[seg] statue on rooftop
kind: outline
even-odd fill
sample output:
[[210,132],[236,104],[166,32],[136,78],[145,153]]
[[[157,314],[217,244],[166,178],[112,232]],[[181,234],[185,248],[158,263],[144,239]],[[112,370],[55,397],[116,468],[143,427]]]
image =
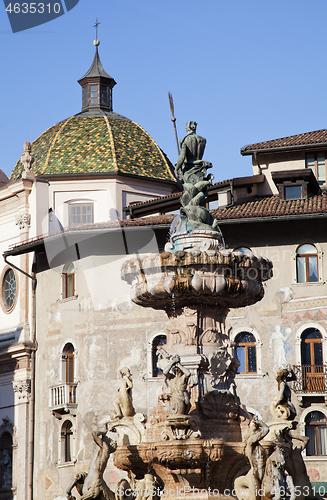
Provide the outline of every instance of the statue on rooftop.
[[21,158],[21,163],[22,163],[24,167],[24,171],[22,175],[23,178],[31,180],[34,180],[34,176],[32,172],[31,171],[31,167],[34,162],[34,158],[31,154],[31,146],[30,142],[26,141],[25,140],[24,147],[24,152]]

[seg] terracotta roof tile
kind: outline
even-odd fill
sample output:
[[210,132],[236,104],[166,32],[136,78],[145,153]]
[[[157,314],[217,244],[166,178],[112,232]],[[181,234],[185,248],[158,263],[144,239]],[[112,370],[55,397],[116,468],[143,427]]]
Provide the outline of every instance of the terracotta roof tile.
[[[308,199],[288,200],[282,200],[277,196],[264,197],[229,207],[212,211],[213,216],[219,221],[225,221],[238,219],[272,217],[276,218],[289,215],[297,216],[315,214],[327,214],[327,193],[323,193]],[[170,225],[175,217],[172,213],[168,215],[162,215],[116,221],[111,221],[103,223],[95,223],[91,224],[77,225],[59,232],[40,236],[11,246],[10,250],[16,249],[35,242],[40,241],[46,238],[55,236],[60,233],[65,233],[79,231],[86,231],[112,229],[120,227],[125,228],[131,227],[152,226],[166,226]]]
[[327,213],[327,192],[308,199],[286,200],[282,200],[277,196],[263,197],[237,205],[212,211],[213,215],[219,220],[238,219],[262,217],[273,217],[291,215],[322,214]]
[[241,150],[241,154],[248,154],[252,152],[269,149],[281,148],[285,149],[289,148],[293,148],[297,146],[311,146],[318,145],[327,144],[327,132],[326,128],[321,130],[315,131],[286,137],[262,142],[257,143],[245,146]]

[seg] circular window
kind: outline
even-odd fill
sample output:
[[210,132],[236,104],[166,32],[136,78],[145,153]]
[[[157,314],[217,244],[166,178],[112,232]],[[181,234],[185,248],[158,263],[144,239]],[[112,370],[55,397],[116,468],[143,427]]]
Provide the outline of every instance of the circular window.
[[16,298],[17,284],[16,277],[13,268],[7,268],[3,274],[2,285],[2,303],[5,311],[10,312],[14,307],[16,302]]

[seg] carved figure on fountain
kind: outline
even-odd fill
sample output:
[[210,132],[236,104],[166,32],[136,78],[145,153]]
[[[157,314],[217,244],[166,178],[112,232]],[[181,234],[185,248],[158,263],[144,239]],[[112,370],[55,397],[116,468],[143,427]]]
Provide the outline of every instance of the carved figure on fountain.
[[269,432],[269,427],[263,422],[259,420],[254,416],[250,422],[247,431],[244,436],[243,440],[245,445],[245,454],[249,461],[251,468],[247,474],[236,478],[234,487],[237,493],[238,500],[256,500],[260,497],[259,492],[264,475],[267,458],[267,454],[265,450],[261,445],[260,442]]
[[111,419],[119,419],[125,417],[131,417],[135,415],[135,410],[133,406],[132,393],[133,383],[132,379],[132,375],[128,367],[124,367],[120,369],[120,374],[122,378],[122,382],[120,387],[118,390],[118,397],[113,401],[114,411],[111,415]]
[[209,359],[209,371],[211,376],[210,381],[211,384],[214,389],[230,392],[236,396],[235,376],[240,365],[239,361],[235,354],[230,352],[231,350],[231,342],[227,341],[225,345],[219,346]]
[[293,420],[297,413],[294,405],[291,401],[291,391],[290,387],[287,382],[292,381],[297,379],[290,365],[285,368],[280,368],[276,370],[275,377],[278,384],[278,395],[274,399],[270,407],[271,412],[275,420]]
[[92,500],[115,500],[115,496],[114,494],[107,485],[103,478],[104,471],[105,471],[110,454],[114,452],[117,447],[117,443],[106,436],[106,432],[99,432],[92,432],[93,441],[98,447],[91,460],[88,473],[78,473],[71,484],[66,491],[66,496],[68,500],[75,500],[75,498],[72,494],[72,490],[75,486],[81,496],[80,500],[84,500],[88,499]]

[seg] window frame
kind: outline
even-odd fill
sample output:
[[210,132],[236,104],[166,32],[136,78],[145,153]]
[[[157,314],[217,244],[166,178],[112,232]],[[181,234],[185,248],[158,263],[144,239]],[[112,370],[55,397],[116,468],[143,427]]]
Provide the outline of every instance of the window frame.
[[[60,426],[59,430],[58,449],[58,467],[73,466],[77,461],[75,456],[76,452],[75,447],[76,435],[76,431],[74,423],[71,418],[66,418]],[[70,455],[68,458],[68,444],[69,443]],[[71,432],[67,432],[67,426]],[[70,460],[67,459],[70,458]]]
[[246,373],[244,372],[236,374],[236,378],[242,378],[246,379],[253,378],[253,379],[262,378],[264,375],[262,368],[262,348],[263,344],[258,334],[255,330],[250,327],[245,326],[235,329],[231,334],[231,340],[233,343],[235,351],[234,351],[236,356],[236,338],[238,334],[243,333],[249,333],[253,335],[255,339],[256,353],[257,372],[250,372]]
[[[238,374],[257,374],[257,356],[256,343],[254,335],[252,333],[245,331],[241,331],[243,332],[239,332],[235,338],[236,350],[236,354],[237,352],[238,347],[245,347],[244,351],[245,355],[244,357],[245,371],[243,372],[239,372],[238,370]],[[250,347],[254,347],[255,349],[255,359],[256,371],[249,371],[249,364],[248,360],[249,356],[248,349]],[[255,341],[249,342],[238,342],[237,339],[242,333],[248,334],[253,336],[254,340]]]
[[[154,347],[155,341],[158,337],[165,336],[168,342],[168,336],[166,332],[164,331],[159,331],[161,332],[156,332],[152,334],[147,343],[147,378],[148,380],[157,381],[161,381],[162,384],[162,377],[159,373],[159,375],[155,375],[154,372]],[[167,346],[167,341],[166,344],[162,344]]]
[[[325,441],[327,441],[327,419],[326,415],[323,411],[315,409],[311,409],[306,415],[304,419],[305,427],[305,436],[308,437],[307,432],[307,427],[310,426],[314,428],[314,432],[315,450],[319,452],[315,454],[308,454],[308,446],[306,449],[306,456],[309,457],[326,457],[327,455],[327,448],[325,454],[320,453],[320,443],[318,431],[319,427],[323,427],[324,425],[325,431]],[[313,413],[319,413],[324,416],[325,419],[324,422],[319,422],[309,423],[305,420]]]
[[[76,280],[75,278],[76,270],[75,266],[73,262],[70,262],[66,264],[65,265],[62,272],[62,300],[64,300],[71,299],[76,297]],[[72,280],[72,293],[70,296],[69,293],[69,280]],[[73,272],[68,272],[71,266],[73,266]]]
[[[318,283],[319,281],[319,267],[318,250],[314,244],[312,243],[303,243],[297,247],[296,252],[296,282],[299,283]],[[310,277],[309,271],[310,272],[309,258],[316,257],[317,280],[316,281],[312,281],[311,282]],[[300,258],[305,258],[305,281],[299,281],[298,259]],[[298,249],[306,244],[312,246],[316,249],[316,253],[306,253],[302,254],[298,253]]]
[[[314,241],[310,238],[303,238],[298,241],[297,244],[293,245],[293,250],[292,248],[293,255],[292,278],[292,286],[297,286],[295,287],[303,286],[307,287],[320,285],[324,285],[323,261],[323,253],[320,244],[316,241]],[[298,274],[297,267],[297,252],[298,248],[305,244],[310,244],[314,246],[317,250],[318,264],[317,271],[318,277],[318,281],[310,282],[298,282],[297,279]]]
[[[319,185],[320,186],[326,186],[327,182],[327,156],[326,151],[318,151],[310,153],[306,153],[305,158],[305,168],[309,168],[313,171]],[[325,160],[324,159],[325,170],[325,182],[323,183],[319,181],[318,172],[318,157],[319,153],[321,156],[323,153]],[[308,166],[308,160],[309,156],[314,158],[314,169],[310,166]]]
[[[73,227],[79,225],[83,225],[90,224],[94,223],[94,202],[90,201],[78,201],[74,202],[70,202],[68,205],[68,225],[69,227]],[[82,219],[83,215],[82,213],[83,207],[91,207],[91,221],[90,221],[82,222],[84,221],[72,223],[72,217],[76,217],[76,215],[73,215],[72,212],[73,208],[78,208],[76,207],[81,208],[81,212],[79,215]]]
[[[7,314],[9,314],[14,310],[18,300],[19,286],[18,276],[14,268],[7,266],[6,265],[2,271],[0,279],[1,286],[0,303],[2,310]],[[8,272],[13,272],[13,274],[15,278],[15,293],[13,301],[11,305],[9,307],[6,302],[5,295],[4,297],[5,279]]]

